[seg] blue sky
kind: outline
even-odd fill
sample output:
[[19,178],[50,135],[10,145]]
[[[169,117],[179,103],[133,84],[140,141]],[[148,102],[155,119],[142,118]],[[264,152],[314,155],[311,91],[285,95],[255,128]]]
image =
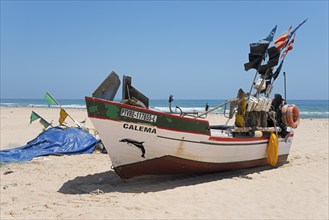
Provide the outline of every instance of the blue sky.
[[[249,43],[255,42],[266,37],[275,25],[279,25],[275,37],[279,36],[291,26],[295,27],[307,17],[308,20],[297,32],[293,50],[288,53],[283,68],[287,76],[287,96],[291,99],[328,99],[328,1],[147,1],[5,1],[1,0],[1,98],[42,98],[47,90],[56,98],[83,98],[90,95],[112,70],[121,75],[133,76],[133,85],[152,99],[167,99],[170,94],[174,94],[176,99],[227,99],[235,97],[239,88],[249,91],[256,70],[245,71],[243,64],[248,61]],[[283,76],[281,73],[274,86],[274,93],[283,93]]]

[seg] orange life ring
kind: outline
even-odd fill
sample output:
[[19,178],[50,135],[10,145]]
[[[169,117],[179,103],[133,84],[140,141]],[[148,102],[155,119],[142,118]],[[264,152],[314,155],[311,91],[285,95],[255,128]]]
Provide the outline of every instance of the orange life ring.
[[299,124],[300,118],[300,114],[298,109],[296,105],[291,104],[289,105],[287,104],[283,106],[281,112],[282,110],[282,117],[283,123],[287,126],[294,128],[297,128]]

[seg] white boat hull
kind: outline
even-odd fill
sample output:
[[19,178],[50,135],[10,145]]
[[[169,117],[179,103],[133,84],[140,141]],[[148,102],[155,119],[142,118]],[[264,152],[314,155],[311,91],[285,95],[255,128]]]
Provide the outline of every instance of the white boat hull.
[[[156,126],[152,123],[141,120],[133,120],[129,117],[112,118],[98,117],[100,116],[90,114],[89,116],[99,134],[112,162],[112,165],[116,172],[123,178],[128,178],[140,175],[154,175],[186,173],[213,172],[241,168],[267,165],[267,154],[268,138],[243,137],[233,137],[224,132],[218,132],[218,130],[209,130],[209,133],[194,132],[170,128],[163,125]],[[279,162],[286,161],[292,144],[293,134],[291,134],[285,139],[278,137],[279,148],[278,148]],[[123,104],[107,102],[112,105],[119,105],[119,108],[132,109],[137,112],[146,112],[152,115],[159,114],[153,111],[129,106]],[[209,123],[204,120],[197,120],[201,123]],[[180,117],[168,115],[168,121],[173,117]]]

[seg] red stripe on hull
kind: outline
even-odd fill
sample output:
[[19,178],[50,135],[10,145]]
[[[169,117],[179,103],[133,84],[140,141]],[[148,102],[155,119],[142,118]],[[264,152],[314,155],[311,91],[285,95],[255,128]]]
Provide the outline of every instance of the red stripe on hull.
[[[171,175],[180,174],[203,173],[207,173],[223,171],[237,169],[253,167],[269,165],[266,158],[256,160],[248,161],[237,162],[227,163],[209,163],[189,160],[171,156],[164,156],[162,157],[153,159],[145,161],[121,166],[114,168],[115,172],[122,178],[126,179],[131,178],[136,176],[151,175]],[[278,163],[286,161],[289,155],[280,155],[278,159]]]

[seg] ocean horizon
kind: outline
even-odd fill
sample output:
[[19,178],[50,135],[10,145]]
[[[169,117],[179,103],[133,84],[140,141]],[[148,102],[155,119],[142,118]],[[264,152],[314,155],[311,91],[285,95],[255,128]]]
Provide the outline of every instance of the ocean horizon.
[[[288,100],[288,103],[297,105],[299,109],[301,118],[329,118],[329,100]],[[172,102],[172,111],[180,111],[175,107],[177,106],[184,112],[196,112],[201,113],[205,111],[206,104],[208,104],[210,109],[215,107],[225,102],[227,100],[207,100],[185,99],[177,99]],[[53,105],[49,106],[45,99],[0,99],[0,107],[24,107],[47,108],[59,108],[59,106]],[[64,108],[71,109],[86,109],[85,100],[83,99],[57,99],[58,103]],[[149,101],[149,109],[165,112],[169,112],[169,103],[167,99],[154,99]],[[224,106],[212,112],[215,113],[219,113],[223,114],[226,110]]]

